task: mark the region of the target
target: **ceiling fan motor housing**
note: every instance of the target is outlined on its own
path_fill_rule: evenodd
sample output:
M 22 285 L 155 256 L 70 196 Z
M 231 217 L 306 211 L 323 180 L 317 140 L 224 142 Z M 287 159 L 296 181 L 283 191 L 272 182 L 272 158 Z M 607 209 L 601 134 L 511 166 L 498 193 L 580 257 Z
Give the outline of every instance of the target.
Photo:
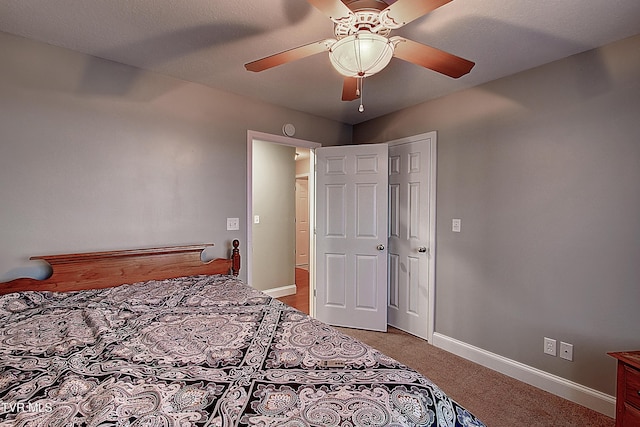
M 399 28 L 400 26 L 395 26 L 394 21 L 386 18 L 386 14 L 382 14 L 381 11 L 374 9 L 362 9 L 356 11 L 347 19 L 336 22 L 334 26 L 334 34 L 338 40 L 345 37 L 365 31 L 382 36 L 387 37 L 394 27 Z

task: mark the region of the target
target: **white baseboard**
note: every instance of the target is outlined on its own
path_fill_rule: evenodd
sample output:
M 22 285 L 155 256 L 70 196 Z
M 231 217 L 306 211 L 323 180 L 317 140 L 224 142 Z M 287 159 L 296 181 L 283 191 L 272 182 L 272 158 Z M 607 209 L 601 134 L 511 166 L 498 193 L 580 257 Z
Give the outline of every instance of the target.
M 526 383 L 606 415 L 615 418 L 615 397 L 587 387 L 563 378 L 479 348 L 436 332 L 433 335 L 432 344 L 437 347 Z
M 284 296 L 293 295 L 297 292 L 297 288 L 295 284 L 284 286 L 281 287 L 261 291 L 273 298 L 279 298 Z

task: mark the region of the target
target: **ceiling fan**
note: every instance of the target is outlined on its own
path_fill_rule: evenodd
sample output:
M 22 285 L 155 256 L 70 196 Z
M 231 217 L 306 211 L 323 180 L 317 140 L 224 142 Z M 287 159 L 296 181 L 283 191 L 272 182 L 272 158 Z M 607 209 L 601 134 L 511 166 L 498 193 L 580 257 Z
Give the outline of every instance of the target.
M 291 49 L 245 64 L 247 70 L 257 72 L 320 53 L 328 51 L 330 60 L 335 69 L 344 76 L 342 101 L 361 99 L 359 110 L 364 111 L 361 98 L 364 79 L 384 69 L 393 57 L 421 66 L 454 78 L 458 78 L 468 73 L 473 67 L 475 63 L 435 48 L 398 36 L 390 36 L 391 31 L 397 29 L 453 0 L 306 0 L 312 5 L 328 16 L 333 21 L 335 38 L 325 39 Z

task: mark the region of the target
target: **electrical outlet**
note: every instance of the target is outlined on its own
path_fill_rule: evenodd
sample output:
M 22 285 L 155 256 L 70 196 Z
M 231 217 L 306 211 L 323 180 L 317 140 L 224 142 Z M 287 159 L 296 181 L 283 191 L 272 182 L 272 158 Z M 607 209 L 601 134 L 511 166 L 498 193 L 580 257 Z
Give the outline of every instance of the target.
M 573 361 L 573 345 L 568 343 L 562 342 L 560 344 L 560 357 L 569 361 Z
M 552 356 L 556 356 L 557 354 L 556 340 L 550 338 L 544 337 L 544 353 Z
M 452 231 L 455 232 L 461 232 L 461 219 L 452 219 Z

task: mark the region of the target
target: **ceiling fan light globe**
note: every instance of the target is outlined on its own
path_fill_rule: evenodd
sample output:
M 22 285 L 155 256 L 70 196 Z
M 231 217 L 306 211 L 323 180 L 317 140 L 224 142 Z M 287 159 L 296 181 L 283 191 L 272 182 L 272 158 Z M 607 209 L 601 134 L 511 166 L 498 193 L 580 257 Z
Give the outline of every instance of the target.
M 349 35 L 337 41 L 331 48 L 329 52 L 329 57 L 332 64 L 339 73 L 347 77 L 367 77 L 377 73 L 386 67 L 393 56 L 394 51 L 393 49 L 394 45 L 385 37 L 377 34 L 365 32 Z

